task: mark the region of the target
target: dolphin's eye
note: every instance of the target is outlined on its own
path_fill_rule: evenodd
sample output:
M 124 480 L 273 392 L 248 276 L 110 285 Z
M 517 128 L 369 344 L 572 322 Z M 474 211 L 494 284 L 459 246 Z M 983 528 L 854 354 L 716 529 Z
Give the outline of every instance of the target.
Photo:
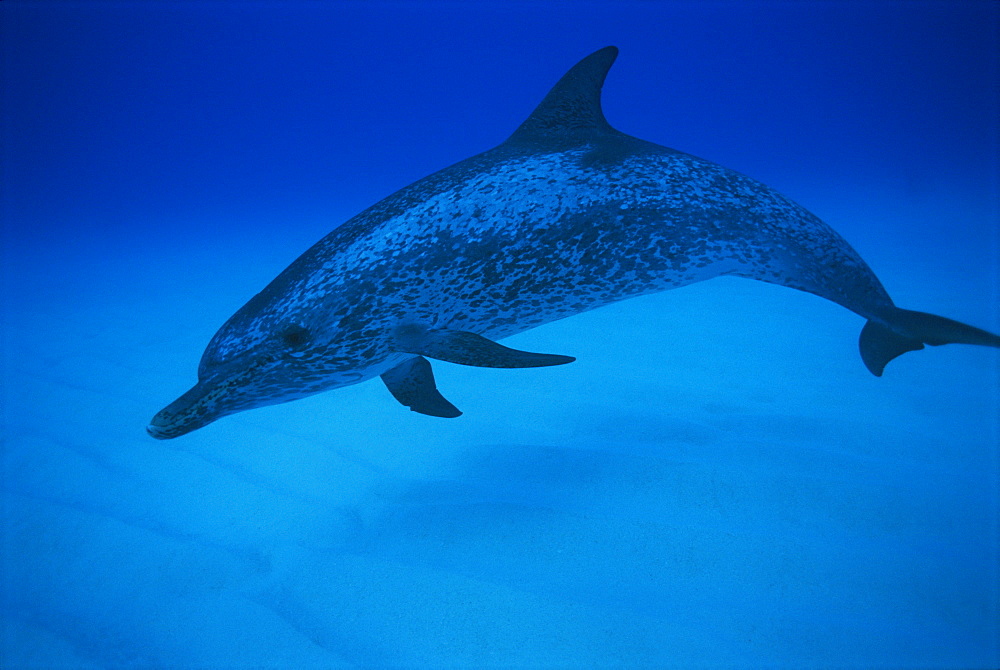
M 286 346 L 293 349 L 299 349 L 306 345 L 310 338 L 310 334 L 307 329 L 299 325 L 295 324 L 286 328 L 281 332 L 280 337 Z

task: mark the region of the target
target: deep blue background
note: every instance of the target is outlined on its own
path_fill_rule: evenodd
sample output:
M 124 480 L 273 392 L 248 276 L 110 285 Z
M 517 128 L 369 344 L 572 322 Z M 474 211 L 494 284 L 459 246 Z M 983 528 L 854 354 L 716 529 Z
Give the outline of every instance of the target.
M 0 653 L 6 667 L 139 667 L 686 666 L 998 666 L 998 361 L 995 351 L 952 346 L 903 356 L 880 380 L 868 375 L 857 356 L 858 317 L 808 295 L 751 282 L 720 280 L 608 307 L 518 336 L 522 348 L 578 356 L 573 366 L 514 374 L 435 365 L 440 387 L 467 414 L 452 423 L 403 411 L 377 382 L 230 417 L 173 443 L 154 442 L 143 433 L 149 417 L 193 383 L 199 353 L 219 324 L 300 253 L 340 222 L 411 181 L 503 141 L 573 62 L 609 43 L 622 49 L 604 88 L 605 115 L 619 130 L 703 157 L 756 177 L 816 212 L 855 245 L 900 304 L 1000 330 L 1000 235 L 998 231 L 999 5 L 993 2 L 134 2 L 2 2 L 3 211 L 0 232 L 3 533 Z
M 564 70 L 583 55 L 612 42 L 623 53 L 606 87 L 606 116 L 624 131 L 796 188 L 863 188 L 868 180 L 896 180 L 902 190 L 950 189 L 980 193 L 995 183 L 996 117 L 996 4 L 987 2 L 415 3 L 7 3 L 5 7 L 5 112 L 9 221 L 17 227 L 107 230 L 127 237 L 148 220 L 167 221 L 185 231 L 222 220 L 285 218 L 337 209 L 358 210 L 412 180 L 502 141 Z M 825 184 L 811 183 L 807 173 L 822 165 Z

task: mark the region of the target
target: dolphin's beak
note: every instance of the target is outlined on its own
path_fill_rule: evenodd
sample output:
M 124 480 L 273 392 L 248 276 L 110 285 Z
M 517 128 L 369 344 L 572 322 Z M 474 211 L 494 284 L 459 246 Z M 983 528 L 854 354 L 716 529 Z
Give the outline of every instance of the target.
M 200 382 L 154 416 L 147 427 L 147 432 L 155 439 L 172 439 L 191 432 L 212 422 L 223 415 L 214 409 L 214 387 Z

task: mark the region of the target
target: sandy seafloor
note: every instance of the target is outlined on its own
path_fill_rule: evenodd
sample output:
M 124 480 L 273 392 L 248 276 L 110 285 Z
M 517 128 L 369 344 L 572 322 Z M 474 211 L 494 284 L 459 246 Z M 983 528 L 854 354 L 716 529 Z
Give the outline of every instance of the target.
M 421 175 L 501 141 L 569 64 L 608 42 L 623 48 L 606 88 L 608 119 L 622 130 L 696 153 L 757 176 L 813 210 L 852 241 L 902 307 L 933 312 L 999 331 L 995 120 L 954 102 L 986 80 L 956 81 L 946 62 L 933 76 L 898 77 L 919 65 L 891 60 L 873 75 L 859 52 L 871 41 L 842 42 L 836 30 L 774 46 L 783 22 L 805 21 L 785 4 L 762 5 L 752 30 L 733 20 L 710 42 L 690 33 L 714 19 L 681 5 L 627 4 L 629 13 L 594 3 L 532 59 L 518 45 L 543 39 L 560 4 L 538 25 L 528 4 L 474 24 L 481 34 L 498 35 L 516 24 L 525 32 L 498 51 L 522 55 L 503 68 L 457 5 L 429 5 L 437 32 L 399 20 L 392 38 L 431 41 L 404 79 L 412 110 L 404 115 L 384 87 L 401 76 L 376 43 L 357 37 L 351 63 L 367 62 L 377 73 L 311 100 L 310 124 L 328 104 L 342 116 L 314 147 L 304 129 L 287 163 L 226 175 L 242 139 L 192 97 L 182 104 L 193 137 L 168 124 L 153 167 L 144 159 L 142 104 L 163 82 L 112 76 L 90 98 L 53 81 L 116 61 L 122 73 L 140 72 L 133 37 L 86 32 L 68 47 L 42 28 L 134 22 L 150 29 L 160 20 L 129 6 L 99 5 L 105 15 L 62 4 L 43 12 L 4 2 L 5 34 L 58 51 L 40 77 L 43 94 L 29 93 L 26 59 L 7 52 L 8 99 L 35 101 L 7 114 L 2 329 L 2 666 L 8 668 L 671 667 L 998 667 L 998 468 L 1000 360 L 995 350 L 956 346 L 906 354 L 878 380 L 865 370 L 855 349 L 862 319 L 814 296 L 744 280 L 722 279 L 606 307 L 510 338 L 513 347 L 577 356 L 573 365 L 534 370 L 486 370 L 436 363 L 437 386 L 466 413 L 455 421 L 420 416 L 402 409 L 377 381 L 231 417 L 175 441 L 154 441 L 143 432 L 149 417 L 193 383 L 200 351 L 223 320 L 334 224 Z M 745 74 L 755 49 L 792 50 L 813 40 L 825 56 L 809 77 L 813 93 L 831 87 L 815 74 L 826 68 L 839 83 L 872 78 L 826 116 L 729 106 L 733 72 L 705 67 L 697 79 L 673 73 L 722 48 Z M 337 8 L 263 5 L 235 23 L 272 37 L 263 50 L 319 48 L 292 38 L 303 30 L 313 39 Z M 986 4 L 925 5 L 928 50 L 954 57 L 953 69 L 996 55 L 995 41 L 947 34 Z M 224 53 L 234 73 L 248 56 L 236 28 L 212 43 L 194 4 L 182 5 L 185 51 Z M 465 80 L 475 101 L 449 106 L 450 80 L 426 64 L 446 60 L 471 73 L 463 54 L 498 79 L 496 90 Z M 132 124 L 110 123 L 98 131 L 81 119 L 116 106 L 101 96 L 113 89 L 137 112 Z M 370 21 L 335 28 L 375 37 L 399 5 L 349 6 Z M 794 95 L 780 81 L 777 57 L 763 60 L 759 95 Z M 882 14 L 842 22 L 918 21 L 890 3 Z M 660 128 L 640 107 L 671 101 L 680 101 Z M 157 63 L 175 81 L 197 76 L 190 61 Z M 292 107 L 276 103 L 260 130 L 293 121 Z M 667 64 L 674 30 L 692 61 Z M 899 126 L 901 135 L 871 149 L 870 134 Z M 901 88 L 882 99 L 880 76 Z M 364 124 L 370 116 L 386 126 L 383 137 Z M 63 116 L 44 116 L 46 94 Z M 280 76 L 281 60 L 262 76 Z

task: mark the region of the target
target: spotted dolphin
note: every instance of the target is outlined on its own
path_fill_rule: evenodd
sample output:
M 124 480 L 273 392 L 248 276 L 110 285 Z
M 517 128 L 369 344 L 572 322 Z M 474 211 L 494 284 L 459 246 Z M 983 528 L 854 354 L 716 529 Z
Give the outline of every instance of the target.
M 802 290 L 835 302 L 867 319 L 858 341 L 863 362 L 877 377 L 895 356 L 930 345 L 961 343 L 1000 347 L 1000 336 L 939 316 L 897 308 L 871 269 L 843 238 L 806 209 L 751 178 L 699 158 L 626 135 L 608 125 L 600 105 L 600 90 L 618 49 L 609 46 L 586 57 L 562 77 L 523 124 L 502 144 L 415 182 L 348 220 L 304 253 L 237 312 L 214 334 L 199 363 L 197 384 L 153 417 L 147 429 L 154 438 L 176 438 L 231 413 L 292 400 L 380 376 L 395 399 L 417 413 L 452 418 L 462 413 L 438 392 L 428 358 L 474 366 L 509 368 L 557 365 L 575 360 L 569 356 L 518 351 L 495 342 L 534 327 L 618 301 L 724 275 L 745 277 Z

